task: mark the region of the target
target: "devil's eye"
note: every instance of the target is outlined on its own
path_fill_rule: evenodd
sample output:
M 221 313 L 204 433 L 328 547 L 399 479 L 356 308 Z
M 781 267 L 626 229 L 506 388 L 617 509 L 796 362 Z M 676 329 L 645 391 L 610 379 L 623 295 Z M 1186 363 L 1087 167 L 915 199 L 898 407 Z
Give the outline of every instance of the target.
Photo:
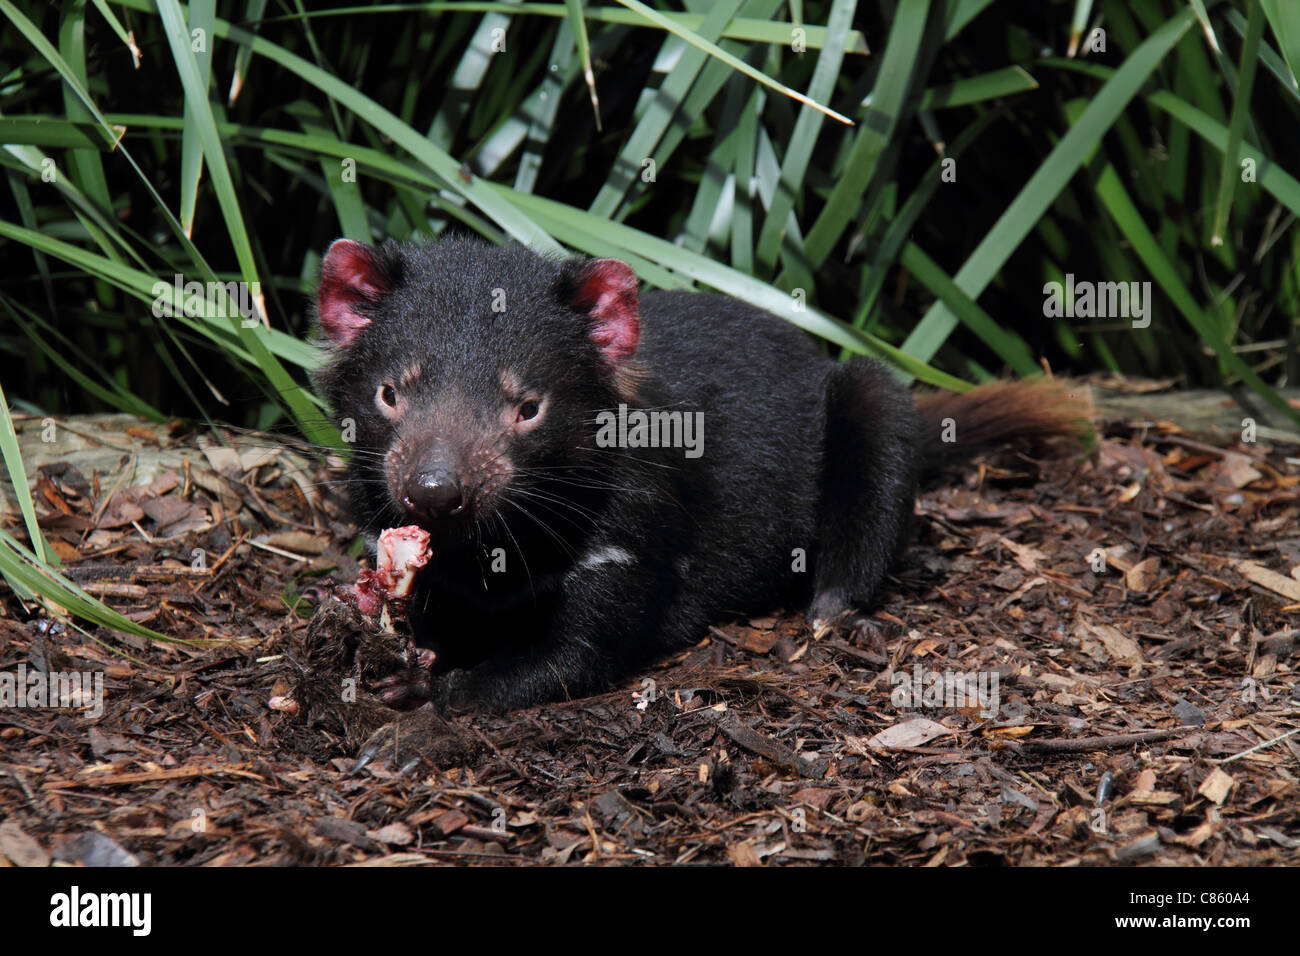
M 379 401 L 391 408 L 396 407 L 397 398 L 396 391 L 392 385 L 388 384 L 384 384 L 379 387 L 378 395 Z
M 537 417 L 540 411 L 540 401 L 536 400 L 530 400 L 521 404 L 518 410 L 517 421 L 522 422 L 531 420 Z

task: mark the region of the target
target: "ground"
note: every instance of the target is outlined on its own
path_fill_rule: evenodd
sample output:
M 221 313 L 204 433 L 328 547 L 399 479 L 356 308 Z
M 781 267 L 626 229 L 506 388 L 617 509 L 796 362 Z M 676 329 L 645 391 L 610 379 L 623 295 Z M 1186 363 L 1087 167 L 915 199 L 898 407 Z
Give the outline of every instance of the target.
M 456 741 L 433 760 L 409 754 L 354 770 L 355 746 L 290 709 L 274 710 L 300 677 L 309 617 L 331 585 L 355 579 L 354 536 L 335 500 L 338 472 L 264 436 L 194 434 L 115 419 L 58 421 L 56 441 L 39 442 L 40 419 L 19 422 L 43 529 L 71 579 L 136 621 L 176 640 L 166 644 L 51 618 L 0 585 L 0 676 L 54 671 L 102 674 L 103 708 L 0 707 L 0 856 L 10 861 L 169 864 L 651 863 L 993 865 L 1300 863 L 1300 686 L 1296 679 L 1300 570 L 1300 463 L 1294 446 L 1238 440 L 1228 448 L 1156 421 L 1105 421 L 1090 453 L 1060 445 L 1003 450 L 949 470 L 918 499 L 915 542 L 867 620 L 814 636 L 796 612 L 720 624 L 693 647 L 602 696 L 511 713 L 454 717 L 444 730 Z M 943 676 L 969 675 L 983 699 L 959 699 Z M 25 537 L 18 518 L 5 531 Z

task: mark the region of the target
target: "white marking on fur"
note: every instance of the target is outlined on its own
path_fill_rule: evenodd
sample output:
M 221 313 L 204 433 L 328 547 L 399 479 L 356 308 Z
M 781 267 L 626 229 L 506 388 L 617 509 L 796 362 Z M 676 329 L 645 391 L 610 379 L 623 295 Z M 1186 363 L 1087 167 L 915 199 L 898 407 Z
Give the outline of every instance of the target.
M 579 562 L 580 566 L 586 568 L 594 568 L 607 563 L 615 563 L 623 565 L 631 565 L 635 560 L 633 555 L 624 549 L 614 546 L 605 546 L 594 549 L 583 557 Z

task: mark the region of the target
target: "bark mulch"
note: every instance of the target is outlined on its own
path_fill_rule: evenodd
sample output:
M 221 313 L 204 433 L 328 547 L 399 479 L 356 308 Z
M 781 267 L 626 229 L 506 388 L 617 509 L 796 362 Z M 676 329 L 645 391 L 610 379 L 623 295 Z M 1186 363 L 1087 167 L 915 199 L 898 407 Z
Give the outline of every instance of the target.
M 1300 864 L 1300 649 L 1300 464 L 1295 447 L 1241 442 L 1226 448 L 1162 422 L 1106 422 L 1090 455 L 1062 446 L 1007 449 L 955 467 L 919 500 L 915 543 L 868 619 L 813 636 L 796 612 L 719 625 L 692 648 L 602 696 L 508 714 L 453 717 L 441 731 L 451 742 L 430 759 L 410 747 L 354 771 L 355 741 L 300 713 L 268 707 L 301 677 L 310 616 L 334 584 L 355 580 L 359 549 L 333 494 L 340 472 L 266 436 L 194 434 L 119 418 L 57 421 L 57 440 L 41 442 L 41 420 L 19 421 L 43 529 L 73 582 L 172 642 L 160 643 L 44 616 L 37 604 L 0 585 L 0 693 L 39 672 L 91 672 L 103 678 L 103 713 L 75 695 L 66 708 L 0 706 L 0 857 L 24 865 L 50 862 L 177 864 L 656 863 L 989 865 Z M 5 531 L 25 539 L 21 519 L 9 518 Z

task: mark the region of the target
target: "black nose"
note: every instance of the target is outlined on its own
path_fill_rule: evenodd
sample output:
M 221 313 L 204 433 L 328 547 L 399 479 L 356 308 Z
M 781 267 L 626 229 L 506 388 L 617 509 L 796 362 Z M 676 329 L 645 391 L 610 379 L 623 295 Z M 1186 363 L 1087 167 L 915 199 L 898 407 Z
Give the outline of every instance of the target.
M 464 498 L 459 484 L 451 473 L 443 470 L 420 472 L 412 478 L 408 485 L 405 503 L 410 510 L 425 518 L 433 519 L 452 516 L 461 512 L 464 507 Z

